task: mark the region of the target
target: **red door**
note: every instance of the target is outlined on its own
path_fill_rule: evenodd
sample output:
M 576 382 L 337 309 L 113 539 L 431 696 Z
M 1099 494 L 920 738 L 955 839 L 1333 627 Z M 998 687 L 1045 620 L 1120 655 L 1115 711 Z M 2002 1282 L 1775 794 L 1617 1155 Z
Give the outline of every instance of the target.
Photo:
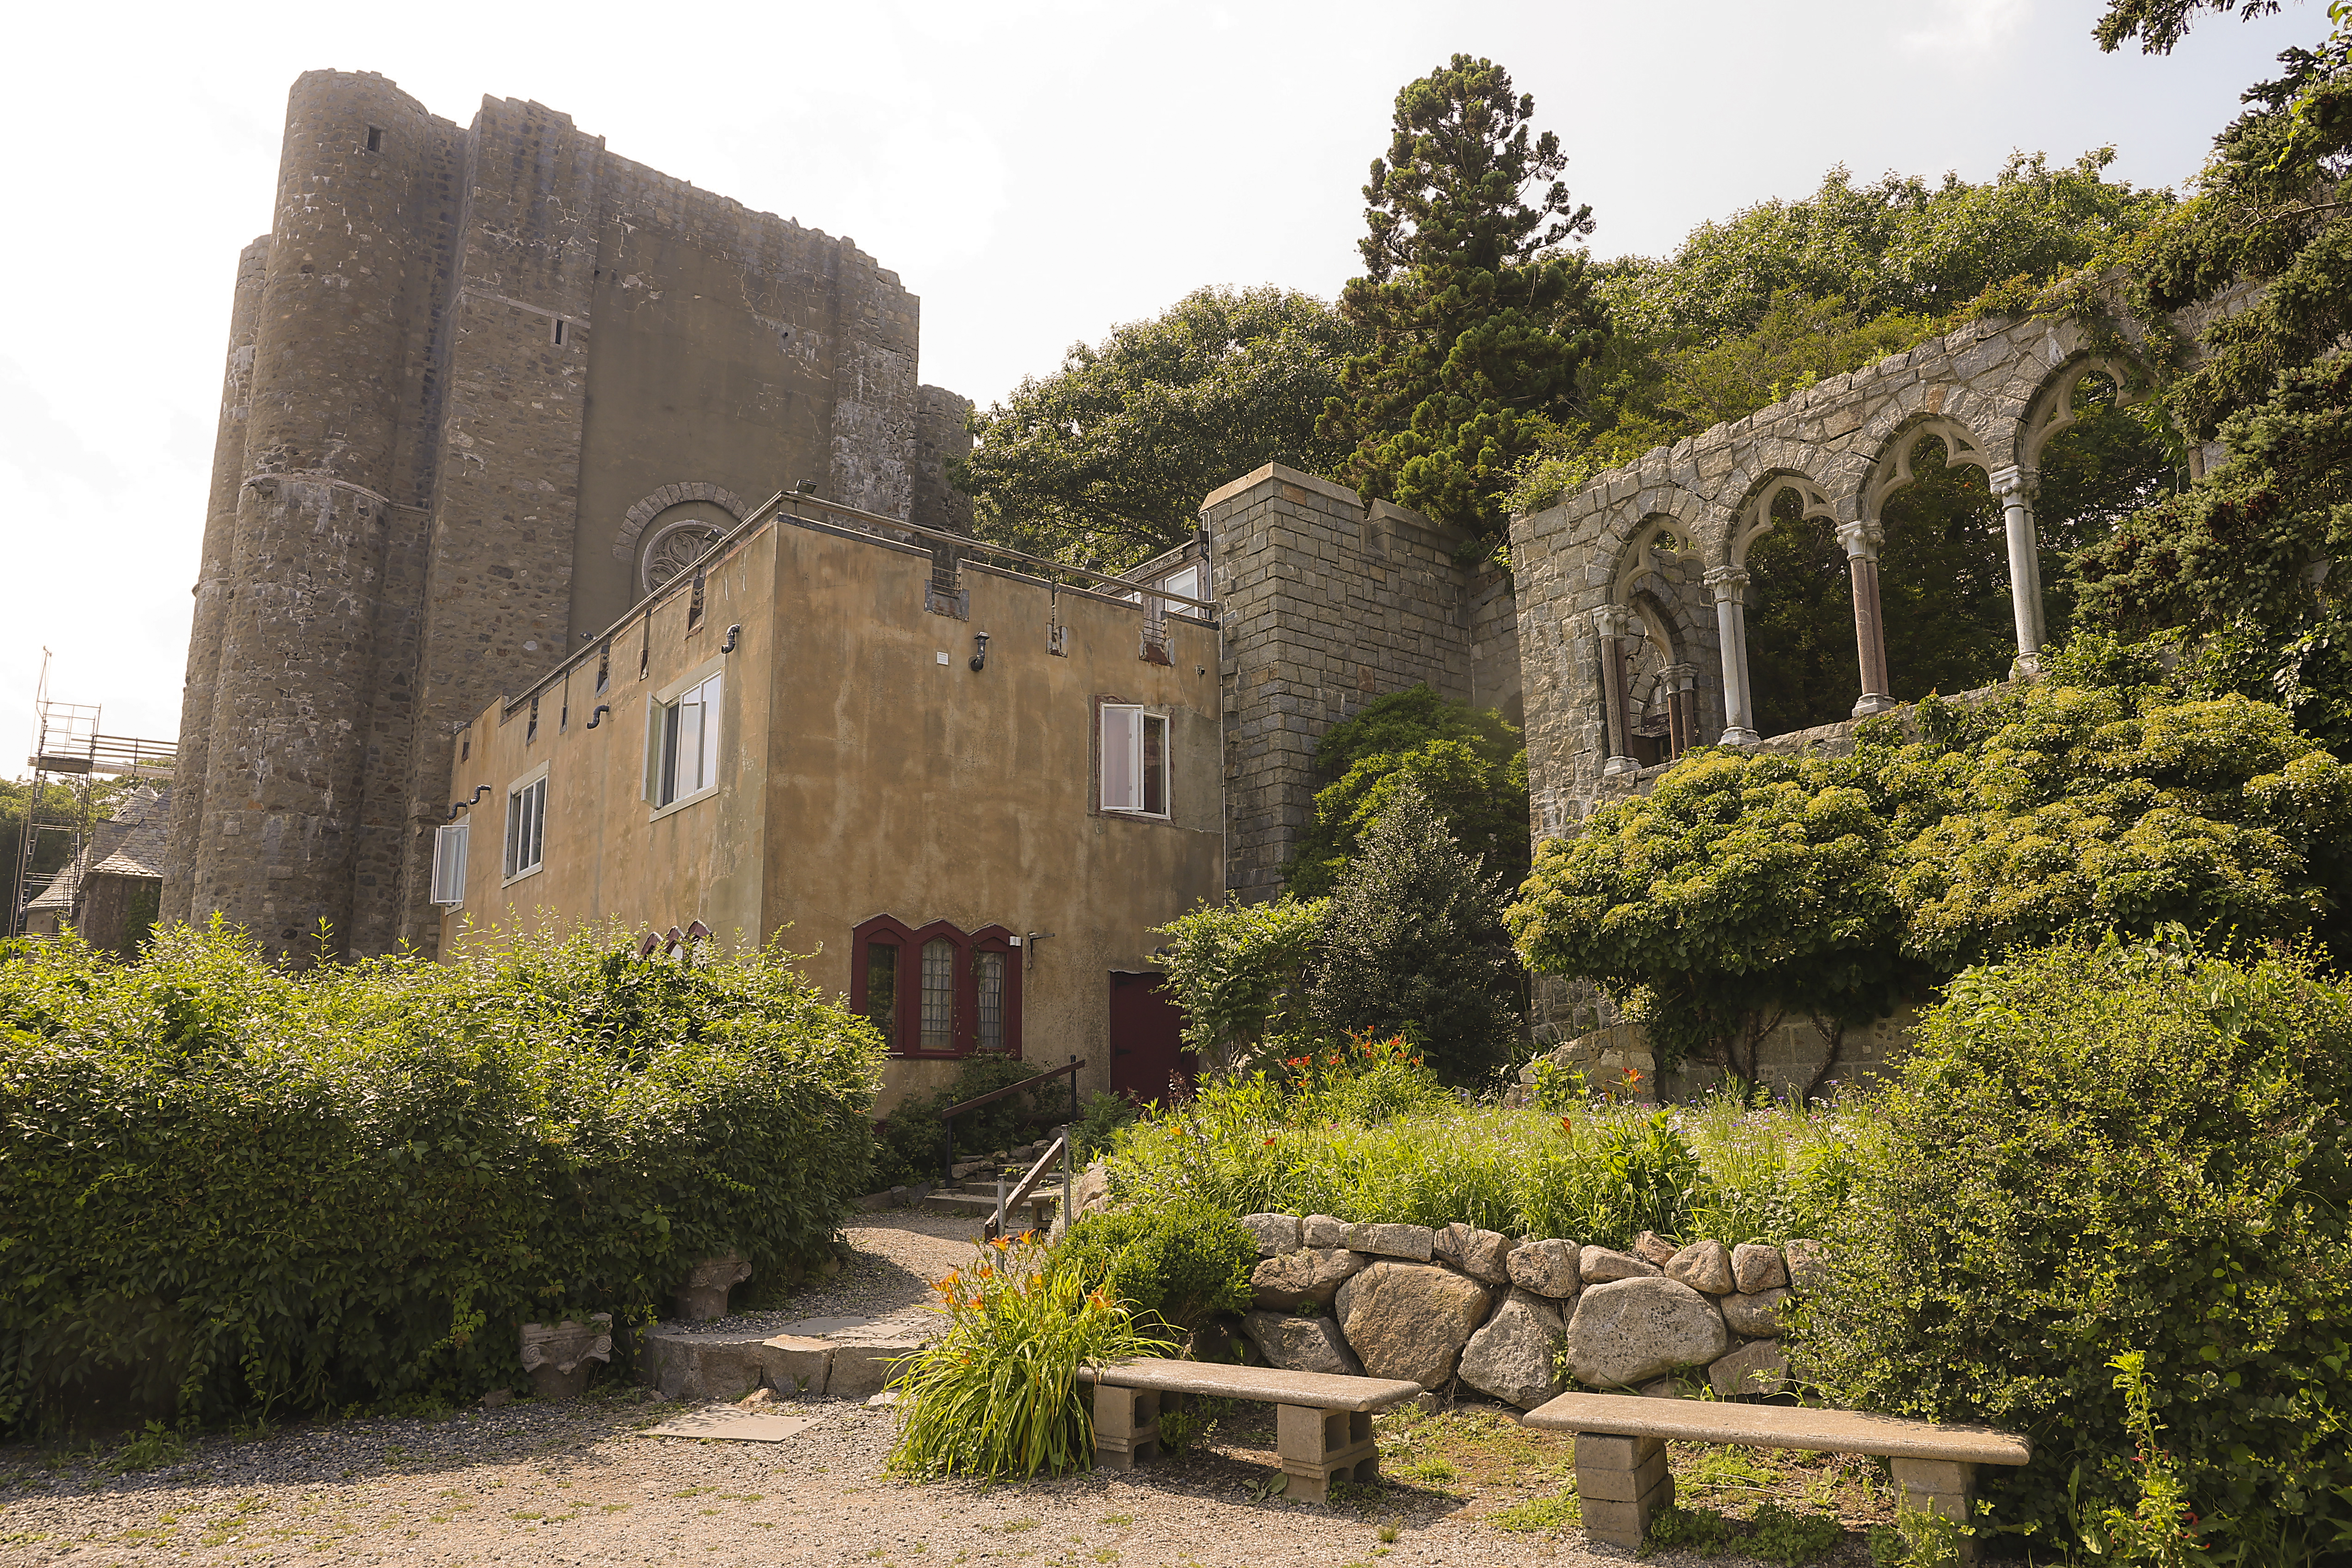
M 1111 1085 L 1113 1091 L 1140 1102 L 1167 1101 L 1171 1074 L 1179 1076 L 1189 1089 L 1197 1062 L 1181 1045 L 1181 1013 L 1166 994 L 1162 976 L 1158 973 L 1111 972 L 1109 975 L 1109 1037 L 1111 1047 Z

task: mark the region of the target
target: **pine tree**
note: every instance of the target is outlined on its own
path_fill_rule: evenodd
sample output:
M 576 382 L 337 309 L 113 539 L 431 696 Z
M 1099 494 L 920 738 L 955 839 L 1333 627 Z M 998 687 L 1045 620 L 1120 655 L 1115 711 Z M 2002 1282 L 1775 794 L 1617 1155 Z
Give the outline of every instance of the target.
M 1390 156 L 1373 162 L 1365 193 L 1369 233 L 1359 244 L 1367 273 L 1345 286 L 1340 311 L 1372 340 L 1342 371 L 1342 395 L 1327 401 L 1318 434 L 1356 445 L 1348 477 L 1362 491 L 1493 536 L 1505 521 L 1499 499 L 1536 440 L 1530 418 L 1565 412 L 1578 366 L 1596 353 L 1607 331 L 1582 252 L 1558 248 L 1591 232 L 1591 207 L 1572 205 L 1559 175 L 1567 162 L 1553 133 L 1531 139 L 1532 95 L 1514 96 L 1507 72 L 1489 60 L 1456 54 L 1448 66 L 1406 86 L 1397 97 Z M 1532 186 L 1542 190 L 1536 205 L 1524 199 Z
M 1365 834 L 1327 910 L 1323 952 L 1312 973 L 1311 1009 L 1319 1022 L 1332 1030 L 1408 1036 L 1440 1076 L 1454 1082 L 1476 1082 L 1509 1060 L 1521 1017 L 1518 972 L 1500 931 L 1501 879 L 1485 872 L 1480 858 L 1464 853 L 1414 780 L 1401 776 L 1388 809 Z

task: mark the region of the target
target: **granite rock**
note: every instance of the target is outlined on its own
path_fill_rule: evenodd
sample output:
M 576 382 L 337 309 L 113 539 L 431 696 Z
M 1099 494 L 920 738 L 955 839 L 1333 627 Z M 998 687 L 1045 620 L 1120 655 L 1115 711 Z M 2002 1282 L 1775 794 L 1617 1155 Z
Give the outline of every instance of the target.
M 1433 1257 L 1434 1235 L 1431 1227 L 1412 1225 L 1376 1223 L 1350 1226 L 1346 1245 L 1352 1250 L 1377 1257 L 1427 1262 Z
M 1644 1230 L 1637 1236 L 1631 1250 L 1637 1256 L 1662 1268 L 1673 1258 L 1678 1249 L 1673 1243 L 1651 1231 Z
M 1732 1331 L 1746 1338 L 1777 1338 L 1781 1331 L 1777 1315 L 1781 1303 L 1791 1298 L 1791 1292 L 1784 1289 L 1776 1289 L 1755 1294 L 1735 1294 L 1723 1299 L 1720 1305 L 1724 1319 Z
M 1554 1352 L 1565 1325 L 1558 1305 L 1521 1289 L 1514 1289 L 1465 1346 L 1460 1363 L 1461 1382 L 1521 1409 L 1529 1409 L 1557 1395 L 1563 1388 L 1555 1366 Z
M 1580 1284 L 1580 1248 L 1570 1240 L 1544 1239 L 1521 1243 L 1510 1255 L 1507 1263 L 1511 1282 L 1538 1296 L 1560 1300 L 1574 1296 Z
M 1744 1242 L 1732 1250 L 1731 1263 L 1738 1290 L 1751 1295 L 1789 1285 L 1789 1278 L 1780 1249 L 1768 1245 Z
M 1630 1254 L 1595 1246 L 1586 1246 L 1580 1250 L 1579 1260 L 1580 1279 L 1586 1285 L 1630 1279 L 1661 1277 L 1664 1271 L 1656 1265 Z
M 1291 1316 L 1271 1311 L 1252 1311 L 1243 1318 L 1243 1331 L 1271 1365 L 1283 1370 L 1361 1376 L 1363 1368 L 1331 1318 Z
M 1249 1278 L 1259 1308 L 1274 1311 L 1294 1312 L 1308 1302 L 1328 1307 L 1344 1280 L 1361 1271 L 1369 1260 L 1359 1254 L 1340 1248 L 1312 1249 L 1302 1248 L 1259 1261 Z
M 1832 1267 L 1826 1247 L 1818 1240 L 1790 1239 L 1780 1248 L 1790 1287 L 1800 1296 L 1811 1296 L 1819 1293 L 1828 1284 Z
M 1336 1318 L 1347 1342 L 1370 1375 L 1411 1381 L 1434 1392 L 1452 1380 L 1459 1352 L 1485 1321 L 1490 1299 L 1485 1287 L 1438 1265 L 1381 1260 L 1345 1281 L 1336 1296 Z
M 1280 1214 L 1262 1213 L 1241 1216 L 1240 1225 L 1256 1239 L 1259 1257 L 1268 1258 L 1296 1250 L 1301 1246 L 1301 1222 L 1297 1217 Z
M 1311 1215 L 1302 1220 L 1302 1246 L 1314 1249 L 1341 1248 L 1347 1246 L 1348 1223 L 1328 1215 Z
M 1727 1249 L 1719 1241 L 1701 1240 L 1679 1249 L 1664 1266 L 1664 1275 L 1710 1296 L 1730 1295 L 1735 1288 L 1733 1259 Z
M 1581 1385 L 1602 1390 L 1637 1386 L 1685 1366 L 1709 1363 L 1724 1356 L 1732 1342 L 1722 1315 L 1709 1298 L 1675 1280 L 1636 1277 L 1586 1287 L 1566 1327 L 1564 1345 L 1569 1370 Z
M 1722 1399 L 1780 1394 L 1788 1378 L 1788 1362 L 1777 1340 L 1754 1340 L 1712 1363 L 1707 1372 L 1713 1391 Z

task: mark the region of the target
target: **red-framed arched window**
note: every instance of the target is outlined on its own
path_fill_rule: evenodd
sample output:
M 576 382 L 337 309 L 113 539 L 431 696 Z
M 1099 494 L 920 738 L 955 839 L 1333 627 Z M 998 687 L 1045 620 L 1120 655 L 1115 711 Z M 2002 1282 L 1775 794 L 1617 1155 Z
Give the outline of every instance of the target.
M 1019 1058 L 1021 1052 L 1021 948 L 1015 933 L 994 924 L 969 933 L 944 921 L 916 928 L 885 914 L 860 923 L 852 932 L 852 1008 L 875 1022 L 895 1056 L 955 1058 L 980 1051 Z

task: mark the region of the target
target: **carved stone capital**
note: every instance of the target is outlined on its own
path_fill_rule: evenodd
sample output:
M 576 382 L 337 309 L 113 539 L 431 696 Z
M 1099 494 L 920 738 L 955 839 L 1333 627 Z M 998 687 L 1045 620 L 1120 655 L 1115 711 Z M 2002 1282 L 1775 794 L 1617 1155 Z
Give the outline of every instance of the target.
M 1839 524 L 1836 531 L 1838 541 L 1851 558 L 1876 560 L 1885 537 L 1884 524 L 1876 520 L 1863 519 Z
M 2012 465 L 1990 472 L 1989 480 L 1993 493 L 2007 506 L 2021 502 L 2030 503 L 2038 491 L 2038 471 Z
M 1629 606 L 1611 605 L 1591 611 L 1591 616 L 1597 635 L 1604 638 L 1630 638 L 1636 635 L 1634 613 Z
M 1663 673 L 1670 689 L 1676 690 L 1689 690 L 1695 688 L 1697 673 L 1697 666 L 1687 662 L 1678 662 L 1665 667 Z
M 1744 603 L 1744 592 L 1750 581 L 1750 575 L 1743 566 L 1724 566 L 1711 569 L 1705 574 L 1703 581 L 1711 591 L 1716 602 Z

